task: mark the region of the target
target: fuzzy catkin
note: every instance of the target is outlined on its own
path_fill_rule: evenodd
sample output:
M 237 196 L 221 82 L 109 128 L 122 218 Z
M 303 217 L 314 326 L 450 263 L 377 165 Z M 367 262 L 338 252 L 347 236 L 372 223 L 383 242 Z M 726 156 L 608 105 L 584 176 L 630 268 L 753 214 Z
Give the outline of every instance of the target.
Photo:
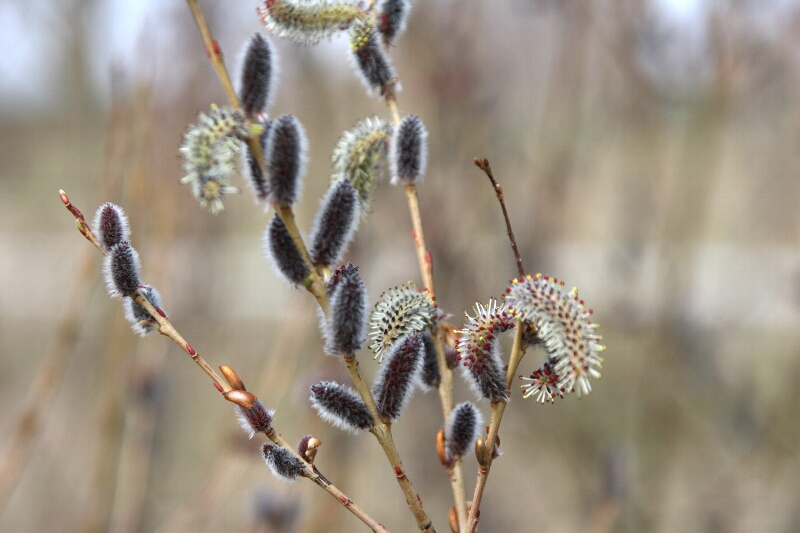
M 140 263 L 138 254 L 130 245 L 127 241 L 122 241 L 111 248 L 108 253 L 104 261 L 104 272 L 106 284 L 110 295 L 117 298 L 133 295 L 142 283 L 140 277 Z
M 105 203 L 98 208 L 94 217 L 92 227 L 103 251 L 107 252 L 115 245 L 123 241 L 128 240 L 130 233 L 128 220 L 123 211 L 119 206 L 111 203 Z
M 296 480 L 299 475 L 301 475 L 305 467 L 303 462 L 292 454 L 289 450 L 279 446 L 266 443 L 262 445 L 262 455 L 267 465 L 272 473 L 277 479 L 288 482 Z
M 328 267 L 338 263 L 355 232 L 360 212 L 358 194 L 348 180 L 344 180 L 332 185 L 322 200 L 320 208 L 315 217 L 311 234 L 309 252 L 312 262 L 319 267 Z
M 445 431 L 447 447 L 450 457 L 454 459 L 460 457 L 470 449 L 479 435 L 483 425 L 483 417 L 474 404 L 470 402 L 465 402 L 453 408 L 448 417 L 447 426 Z
M 382 416 L 393 420 L 397 419 L 410 398 L 413 391 L 413 384 L 418 378 L 421 371 L 424 354 L 424 345 L 421 335 L 413 334 L 400 339 L 387 354 L 383 363 L 380 367 L 372 391 L 378 411 Z
M 274 411 L 266 408 L 260 400 L 256 400 L 253 404 L 250 409 L 237 405 L 235 409 L 240 426 L 251 439 L 256 433 L 267 433 L 272 429 L 271 424 L 273 419 Z
M 338 428 L 355 433 L 360 430 L 366 430 L 373 427 L 373 420 L 362 399 L 354 390 L 334 382 L 322 381 L 311 386 L 311 399 L 312 406 L 322 418 Z
M 248 183 L 249 187 L 253 193 L 257 202 L 265 202 L 269 196 L 269 183 L 264 174 L 262 167 L 256 159 L 255 155 L 249 147 L 243 142 L 242 155 L 243 153 L 242 172 Z M 269 119 L 263 117 L 259 119 L 259 124 L 264 128 L 259 137 L 262 150 L 262 155 L 266 153 L 266 143 L 272 123 Z
M 275 120 L 270 127 L 267 139 L 265 156 L 269 167 L 269 188 L 271 201 L 276 204 L 292 205 L 296 202 L 299 196 L 302 175 L 304 171 L 305 157 L 307 142 L 305 134 L 298 120 L 290 115 L 282 115 Z
M 373 93 L 377 90 L 382 94 L 394 79 L 396 74 L 376 38 L 374 29 L 366 19 L 358 18 L 353 23 L 350 30 L 350 46 L 355 66 L 365 86 Z
M 419 183 L 423 181 L 427 162 L 427 131 L 421 119 L 415 115 L 408 115 L 402 119 L 395 129 L 392 138 L 389 155 L 389 159 L 392 178 L 392 184 L 404 183 L 406 184 Z
M 265 0 L 265 7 L 259 9 L 261 20 L 269 32 L 279 38 L 288 38 L 300 44 L 315 44 L 325 37 L 347 28 L 355 18 L 361 15 L 361 8 L 352 1 L 344 0 L 315 0 L 311 3 L 307 0 Z
M 325 324 L 326 352 L 332 355 L 340 355 L 344 357 L 352 357 L 361 347 L 366 339 L 366 321 L 367 299 L 366 289 L 356 268 L 351 268 L 336 272 L 340 274 L 331 293 L 329 303 L 330 314 Z
M 239 78 L 239 97 L 243 111 L 249 116 L 254 116 L 260 113 L 265 113 L 273 95 L 276 82 L 277 67 L 275 54 L 270 41 L 260 33 L 255 33 L 246 44 Z
M 263 248 L 265 255 L 274 267 L 277 273 L 290 284 L 295 285 L 302 283 L 310 274 L 309 270 L 286 227 L 280 217 L 276 213 L 265 231 L 263 239 Z
M 383 37 L 385 46 L 390 46 L 398 36 L 404 32 L 410 8 L 410 3 L 406 0 L 381 0 L 377 6 L 377 22 L 376 27 Z
M 130 297 L 125 297 L 123 301 L 123 305 L 125 312 L 125 317 L 132 325 L 133 331 L 139 335 L 144 336 L 155 330 L 158 324 L 156 320 L 150 314 L 147 310 L 136 302 Z M 162 309 L 162 300 L 159 291 L 153 287 L 148 285 L 144 285 L 144 295 L 154 308 L 158 309 Z

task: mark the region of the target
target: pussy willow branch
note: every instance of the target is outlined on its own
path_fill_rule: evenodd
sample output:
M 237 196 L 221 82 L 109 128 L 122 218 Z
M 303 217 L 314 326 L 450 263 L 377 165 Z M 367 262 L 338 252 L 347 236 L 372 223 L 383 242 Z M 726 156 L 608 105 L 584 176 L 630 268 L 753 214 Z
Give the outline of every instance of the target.
M 218 390 L 224 394 L 233 390 L 229 383 L 217 374 L 207 363 L 188 343 L 178 332 L 160 309 L 155 308 L 140 291 L 132 299 L 143 308 L 157 321 L 159 332 L 170 338 L 192 357 L 192 358 L 214 382 Z M 290 444 L 285 441 L 273 428 L 265 435 L 276 444 L 285 448 L 301 460 L 304 466 L 303 475 L 316 483 L 330 494 L 338 499 L 340 503 L 375 532 L 388 533 L 386 529 L 367 514 L 343 493 L 320 474 L 299 455 Z M 60 197 L 65 206 L 76 218 L 76 223 L 81 234 L 94 245 L 103 255 L 107 255 L 99 245 L 99 242 L 88 225 L 79 209 L 71 204 L 65 192 L 60 190 Z
M 507 402 L 503 400 L 492 404 L 492 414 L 488 433 L 484 446 L 487 465 L 479 467 L 478 476 L 469 515 L 469 522 L 467 528 L 468 533 L 474 533 L 477 529 L 481 499 L 484 491 L 492 461 L 492 452 Z M 474 163 L 485 172 L 491 182 L 503 212 L 508 234 L 514 254 L 520 277 L 524 278 L 525 272 L 516 243 L 509 216 L 504 201 L 503 189 L 495 180 L 488 159 L 475 158 Z M 516 324 L 516 330 L 508 365 L 505 384 L 506 390 L 510 390 L 517 369 L 522 358 L 525 354 L 525 348 L 523 340 L 524 323 L 518 320 Z
M 306 246 L 296 225 L 291 207 L 287 206 L 280 206 L 277 211 L 311 273 L 311 283 L 306 287 L 316 298 L 325 314 L 328 308 L 326 287 L 315 267 L 311 262 Z M 233 106 L 240 107 L 234 91 L 218 44 L 213 38 L 200 8 L 195 0 L 186 0 L 201 32 L 212 62 Z M 431 522 L 423 508 L 420 500 L 404 473 L 401 477 L 398 473 L 398 482 L 414 515 L 421 530 L 426 531 L 434 531 Z M 384 451 L 391 465 L 397 470 L 404 471 L 391 436 L 390 426 L 387 425 L 385 431 L 373 431 Z M 374 405 L 374 400 L 368 387 L 358 372 L 351 372 L 351 376 L 365 403 Z M 258 135 L 251 135 L 247 142 L 264 171 L 264 160 Z M 400 119 L 395 108 L 395 116 Z
M 413 238 L 424 285 L 435 302 L 435 291 L 433 279 L 433 270 L 432 257 L 426 246 L 421 217 L 416 183 L 406 185 L 406 193 L 413 229 Z M 433 338 L 440 375 L 440 382 L 438 390 L 445 425 L 453 408 L 453 373 L 447 364 L 443 333 L 442 328 L 436 327 L 433 333 Z M 462 459 L 458 458 L 448 470 L 448 475 L 453 493 L 456 512 L 459 520 L 459 528 L 463 533 L 467 517 L 467 508 L 463 476 Z M 393 123 L 396 127 L 401 121 L 396 95 L 395 81 L 385 91 L 383 96 L 392 116 Z
M 236 109 L 240 109 L 241 105 L 232 84 L 220 46 L 213 36 L 203 14 L 196 0 L 186 0 L 196 22 L 204 41 L 207 54 L 222 84 L 231 105 Z M 300 233 L 295 222 L 293 212 L 290 206 L 276 206 L 276 211 L 282 220 L 294 243 L 300 252 L 310 272 L 311 281 L 306 287 L 315 297 L 323 309 L 327 310 L 327 295 L 324 282 L 312 263 Z M 246 143 L 252 152 L 263 173 L 266 174 L 265 161 L 260 139 L 260 132 L 254 132 L 246 139 Z

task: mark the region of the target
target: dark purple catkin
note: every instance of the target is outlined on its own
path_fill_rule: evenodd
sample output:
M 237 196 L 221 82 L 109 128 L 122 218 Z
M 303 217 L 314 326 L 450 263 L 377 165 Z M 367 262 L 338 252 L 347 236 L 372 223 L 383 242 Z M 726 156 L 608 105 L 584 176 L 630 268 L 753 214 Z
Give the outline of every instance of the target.
M 268 134 L 265 155 L 269 169 L 269 185 L 270 199 L 273 203 L 290 205 L 297 201 L 304 167 L 307 143 L 304 131 L 298 120 L 290 115 L 282 115 L 273 122 Z
M 449 414 L 445 432 L 448 454 L 450 459 L 454 459 L 459 457 L 472 448 L 473 444 L 479 435 L 483 426 L 483 418 L 480 412 L 472 402 L 465 402 L 455 407 Z
M 106 283 L 109 293 L 112 297 L 119 298 L 126 296 L 133 295 L 142 283 L 140 279 L 140 264 L 138 254 L 130 245 L 127 241 L 123 241 L 111 247 L 104 261 L 104 274 Z
M 125 317 L 132 325 L 132 329 L 142 337 L 155 330 L 158 324 L 146 309 L 137 303 L 130 297 L 125 297 L 123 303 L 125 313 Z M 153 287 L 148 285 L 144 285 L 144 295 L 154 308 L 159 309 L 162 307 L 162 300 L 159 291 Z
M 276 214 L 266 229 L 263 240 L 263 249 L 265 254 L 274 267 L 277 273 L 290 284 L 296 285 L 301 283 L 309 276 L 310 272 L 281 218 Z
M 322 200 L 320 208 L 315 217 L 311 233 L 311 245 L 309 252 L 312 262 L 319 267 L 328 267 L 339 262 L 356 229 L 360 213 L 359 197 L 357 192 L 347 178 L 332 185 Z
M 367 292 L 356 268 L 344 270 L 332 292 L 329 302 L 329 316 L 325 325 L 326 348 L 327 354 L 351 357 L 361 348 L 366 338 Z
M 387 46 L 391 45 L 396 37 L 403 33 L 410 8 L 409 0 L 383 0 L 378 3 L 377 10 L 377 22 L 376 27 L 383 37 L 384 42 Z
M 431 333 L 427 331 L 422 333 L 425 353 L 424 358 L 421 377 L 421 383 L 423 388 L 427 390 L 433 388 L 438 388 L 441 381 L 441 377 L 438 366 L 435 347 Z
M 330 298 L 341 280 L 353 274 L 358 272 L 359 267 L 355 266 L 351 263 L 339 267 L 332 273 L 327 285 L 327 296 Z
M 256 198 L 257 202 L 265 202 L 269 196 L 269 184 L 263 173 L 262 168 L 256 160 L 256 158 L 252 151 L 245 145 L 242 151 L 243 157 L 242 169 L 249 186 Z M 260 137 L 262 152 L 266 153 L 266 142 L 272 122 L 265 117 L 261 117 L 258 122 L 265 129 L 261 132 Z
M 251 438 L 257 433 L 267 433 L 272 429 L 271 424 L 273 419 L 274 411 L 266 408 L 260 400 L 256 400 L 250 409 L 236 405 L 235 409 L 240 426 Z
M 127 218 L 120 207 L 111 203 L 105 203 L 98 208 L 94 217 L 92 227 L 95 234 L 104 252 L 108 252 L 113 246 L 128 239 L 130 232 Z
M 353 432 L 370 429 L 373 425 L 373 420 L 363 401 L 355 391 L 338 383 L 322 381 L 311 386 L 311 395 L 310 399 L 313 407 L 322 419 L 343 430 Z
M 350 44 L 353 60 L 363 82 L 371 92 L 378 88 L 383 93 L 396 76 L 375 36 L 375 31 L 368 21 L 362 17 L 354 21 L 350 31 Z
M 424 355 L 424 343 L 420 334 L 412 334 L 401 339 L 395 343 L 384 358 L 384 362 L 379 368 L 377 377 L 372 389 L 377 408 L 381 416 L 391 419 L 397 419 L 412 394 L 414 382 L 418 379 L 422 366 Z
M 282 447 L 273 444 L 265 443 L 262 447 L 262 454 L 267 465 L 275 477 L 280 480 L 290 482 L 296 480 L 299 475 L 301 475 L 305 468 L 305 464 L 288 450 Z
M 427 132 L 421 119 L 415 115 L 408 115 L 396 126 L 392 137 L 389 155 L 389 161 L 392 178 L 392 184 L 405 183 L 405 184 L 420 183 L 424 178 L 427 161 Z
M 256 33 L 246 44 L 241 65 L 241 70 L 239 78 L 239 96 L 243 111 L 249 116 L 265 113 L 270 103 L 276 83 L 276 76 L 277 72 L 276 57 L 270 41 L 260 33 Z

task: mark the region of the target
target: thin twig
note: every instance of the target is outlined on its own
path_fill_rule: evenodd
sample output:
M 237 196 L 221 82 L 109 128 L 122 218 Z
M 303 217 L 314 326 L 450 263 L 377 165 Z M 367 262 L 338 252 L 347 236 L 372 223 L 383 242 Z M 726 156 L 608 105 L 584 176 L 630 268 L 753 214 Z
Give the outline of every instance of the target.
M 519 274 L 521 278 L 525 278 L 525 273 L 517 246 L 509 217 L 504 200 L 504 195 L 502 187 L 495 181 L 488 159 L 474 158 L 474 164 L 484 171 L 491 182 L 503 212 L 508 234 L 514 254 Z
M 155 308 L 140 291 L 131 297 L 135 302 L 141 306 L 157 321 L 159 331 L 171 339 L 189 354 L 192 358 L 214 382 L 220 392 L 225 393 L 233 390 L 229 383 L 218 375 L 175 329 L 160 308 Z M 389 533 L 384 527 L 368 515 L 337 488 L 325 479 L 298 454 L 291 445 L 284 440 L 276 430 L 272 429 L 265 435 L 276 444 L 285 448 L 298 458 L 302 460 L 305 466 L 304 475 L 325 489 L 330 494 L 337 498 L 342 505 L 366 524 L 375 532 Z M 61 189 L 60 196 L 65 206 L 76 218 L 80 232 L 102 252 L 106 255 L 100 247 L 99 242 L 89 226 L 79 223 L 85 220 L 80 210 L 71 204 L 65 192 Z M 392 450 L 396 453 L 389 432 L 388 441 Z

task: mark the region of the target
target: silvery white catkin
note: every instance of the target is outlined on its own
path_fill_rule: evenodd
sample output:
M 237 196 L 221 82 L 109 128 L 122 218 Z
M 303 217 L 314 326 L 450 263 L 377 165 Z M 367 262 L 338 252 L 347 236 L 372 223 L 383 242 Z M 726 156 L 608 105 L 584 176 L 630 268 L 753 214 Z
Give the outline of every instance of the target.
M 395 128 L 390 146 L 389 161 L 392 178 L 392 184 L 405 183 L 405 184 L 420 183 L 424 178 L 427 161 L 427 131 L 421 119 L 415 115 L 406 115 Z
M 311 233 L 309 253 L 313 264 L 319 267 L 329 267 L 339 262 L 355 232 L 360 212 L 360 206 L 358 194 L 348 179 L 333 183 L 322 200 L 320 208 L 316 214 Z
M 373 427 L 373 420 L 362 399 L 354 390 L 334 382 L 322 381 L 311 386 L 311 399 L 312 406 L 322 418 L 338 428 L 355 433 L 360 430 L 366 430 Z
M 281 278 L 293 285 L 301 284 L 309 276 L 310 272 L 286 227 L 280 217 L 276 214 L 266 229 L 263 239 L 263 248 L 265 255 Z
M 157 326 L 157 322 L 153 316 L 143 307 L 136 302 L 130 297 L 125 297 L 123 301 L 123 305 L 125 313 L 125 317 L 132 325 L 133 331 L 142 337 L 155 330 Z M 162 300 L 159 291 L 150 285 L 144 285 L 144 295 L 154 308 L 158 309 L 162 309 Z
M 421 371 L 424 354 L 424 345 L 421 334 L 413 334 L 402 338 L 395 343 L 384 358 L 383 364 L 379 367 L 378 374 L 372 389 L 373 394 L 378 411 L 382 416 L 392 419 L 397 419 L 410 398 L 413 391 L 413 385 L 417 380 Z
M 130 245 L 127 241 L 123 241 L 111 247 L 104 261 L 104 274 L 106 283 L 109 293 L 112 297 L 119 298 L 134 294 L 138 288 L 142 283 L 140 279 L 140 263 L 138 254 Z
M 356 267 L 349 264 L 345 268 L 337 270 L 329 282 L 329 288 L 334 281 L 329 301 L 329 316 L 325 324 L 326 352 L 331 355 L 339 355 L 345 357 L 352 357 L 361 347 L 366 339 L 367 292 Z
M 292 454 L 289 450 L 273 444 L 265 443 L 262 447 L 262 455 L 267 465 L 275 477 L 280 480 L 290 482 L 295 480 L 303 471 L 305 467 L 303 462 Z
M 267 139 L 265 157 L 268 163 L 270 199 L 273 203 L 291 205 L 298 201 L 302 175 L 304 170 L 307 142 L 305 134 L 298 120 L 290 115 L 282 115 L 275 120 L 270 127 Z
M 247 42 L 244 49 L 239 78 L 239 97 L 243 111 L 249 116 L 254 116 L 260 113 L 266 113 L 271 101 L 277 81 L 277 66 L 276 57 L 270 40 L 259 33 L 255 33 Z
M 123 241 L 128 240 L 130 233 L 128 220 L 123 211 L 120 207 L 112 203 L 105 203 L 98 208 L 94 217 L 92 227 L 103 251 L 107 252 L 115 245 Z

